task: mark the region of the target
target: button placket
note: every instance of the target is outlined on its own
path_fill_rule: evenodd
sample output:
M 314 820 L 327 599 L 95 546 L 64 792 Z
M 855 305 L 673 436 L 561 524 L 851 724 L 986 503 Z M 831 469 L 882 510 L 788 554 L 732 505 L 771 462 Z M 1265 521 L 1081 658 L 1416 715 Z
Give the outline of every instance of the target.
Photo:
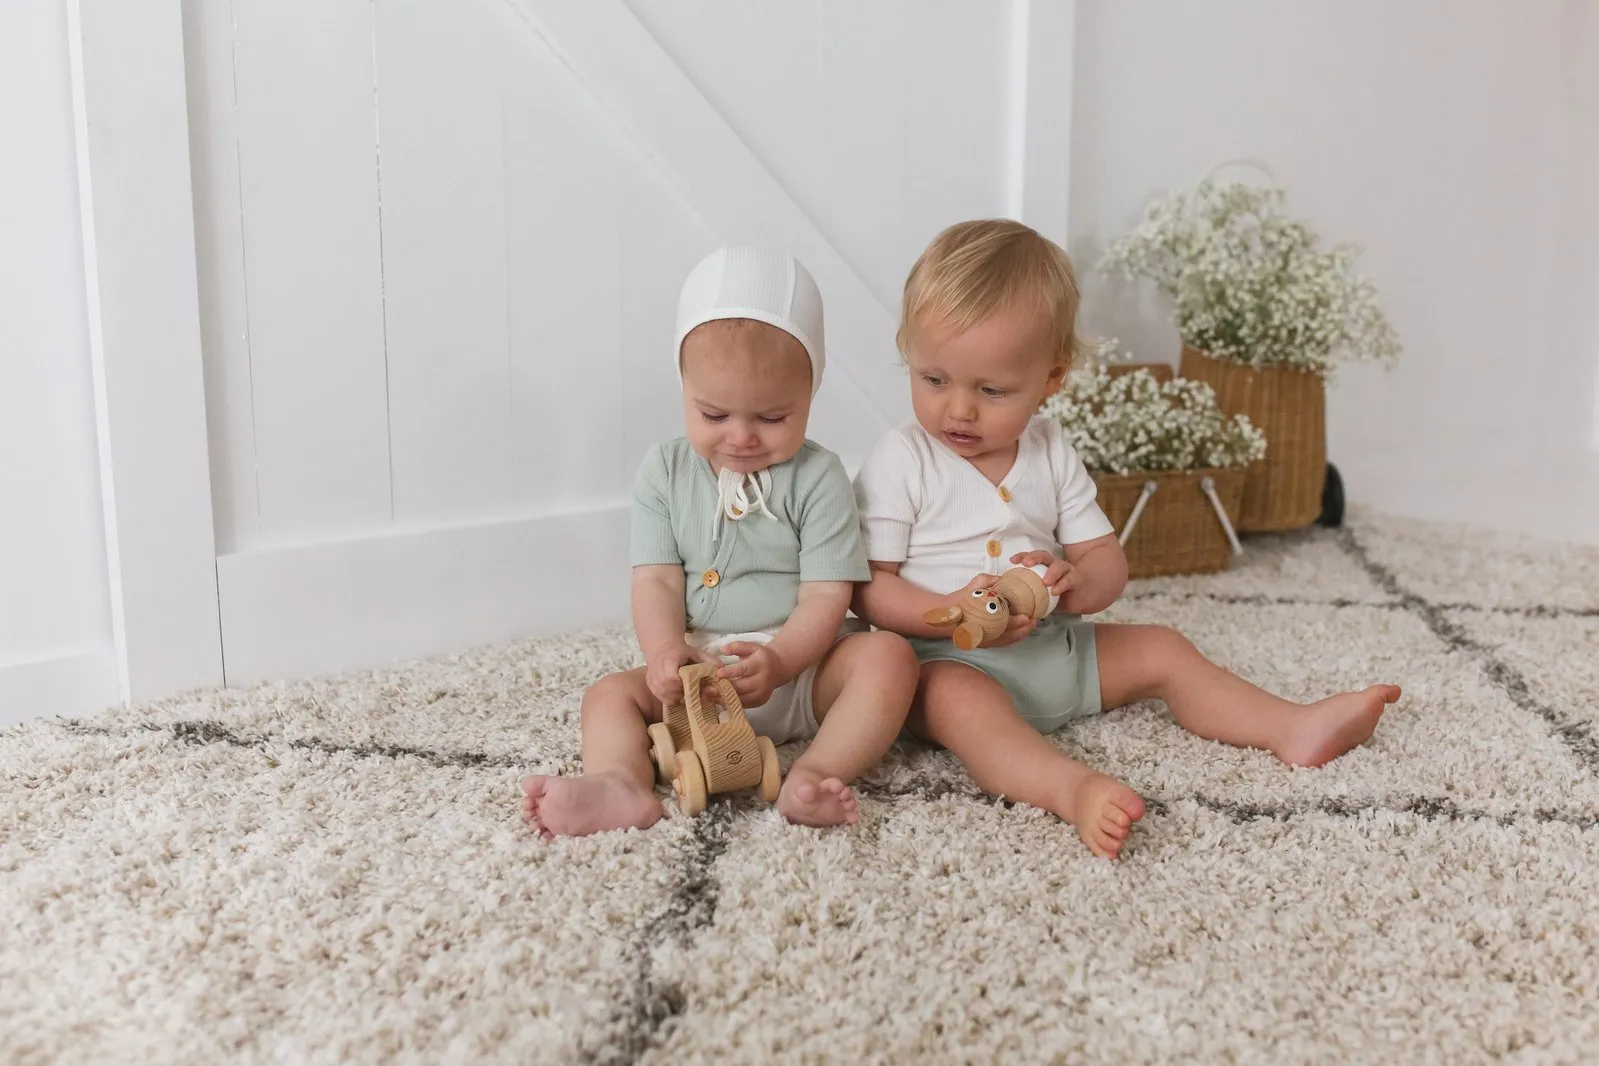
M 1001 502 L 1003 521 L 984 545 L 984 572 L 996 575 L 1002 570 L 1003 537 L 1007 532 L 1018 525 L 1013 493 L 1007 486 L 1000 484 L 995 487 L 996 494 Z

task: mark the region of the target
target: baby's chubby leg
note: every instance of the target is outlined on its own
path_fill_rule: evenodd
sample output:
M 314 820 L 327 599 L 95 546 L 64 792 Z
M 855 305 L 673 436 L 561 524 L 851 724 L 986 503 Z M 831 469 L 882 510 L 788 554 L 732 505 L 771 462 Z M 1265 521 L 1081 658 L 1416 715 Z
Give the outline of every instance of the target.
M 1289 765 L 1320 767 L 1368 740 L 1385 711 L 1402 696 L 1399 686 L 1380 684 L 1334 695 L 1307 705 L 1299 705 L 1266 692 L 1208 660 L 1187 638 L 1166 626 L 1098 624 L 1095 631 L 1103 702 L 1106 709 L 1149 698 L 1163 699 L 1178 723 L 1198 736 L 1238 746 L 1267 750 Z
M 523 815 L 529 826 L 547 839 L 562 835 L 580 836 L 611 829 L 650 827 L 665 814 L 654 794 L 654 768 L 649 756 L 648 722 L 659 717 L 645 680 L 644 668 L 604 676 L 585 692 L 581 710 L 583 770 L 582 777 L 529 776 L 523 779 Z
M 963 663 L 936 660 L 922 666 L 920 691 L 909 720 L 913 733 L 943 745 L 958 757 L 976 783 L 986 792 L 1049 810 L 1073 825 L 1093 854 L 1115 859 L 1126 841 L 1132 824 L 1145 814 L 1142 799 L 1125 785 L 1068 757 L 1018 715 L 1008 694 L 998 681 Z
M 778 799 L 778 809 L 791 822 L 816 826 L 852 824 L 859 820 L 858 801 L 847 784 L 884 755 L 902 728 L 917 682 L 917 663 L 910 645 L 897 634 L 882 631 L 850 635 L 832 647 L 819 664 L 812 691 L 813 708 L 820 731 L 789 771 Z

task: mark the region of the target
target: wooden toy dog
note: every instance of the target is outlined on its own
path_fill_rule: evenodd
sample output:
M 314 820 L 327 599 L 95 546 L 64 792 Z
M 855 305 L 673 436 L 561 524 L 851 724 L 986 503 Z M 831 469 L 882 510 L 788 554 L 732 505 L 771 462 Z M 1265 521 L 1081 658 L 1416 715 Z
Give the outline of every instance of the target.
M 760 798 L 775 803 L 781 786 L 781 773 L 775 746 L 769 738 L 755 735 L 731 680 L 715 677 L 718 666 L 696 662 L 680 669 L 685 699 L 664 707 L 663 722 L 648 727 L 659 782 L 671 781 L 683 812 L 692 817 L 705 809 L 708 796 L 758 785 Z M 707 704 L 703 690 L 706 685 L 713 685 L 718 699 Z
M 1050 592 L 1036 570 L 1024 567 L 1012 567 L 990 588 L 973 590 L 960 605 L 935 608 L 924 613 L 924 621 L 931 625 L 953 629 L 952 638 L 957 647 L 967 650 L 992 642 L 1004 633 L 1012 617 L 1018 615 L 1040 620 L 1050 611 Z

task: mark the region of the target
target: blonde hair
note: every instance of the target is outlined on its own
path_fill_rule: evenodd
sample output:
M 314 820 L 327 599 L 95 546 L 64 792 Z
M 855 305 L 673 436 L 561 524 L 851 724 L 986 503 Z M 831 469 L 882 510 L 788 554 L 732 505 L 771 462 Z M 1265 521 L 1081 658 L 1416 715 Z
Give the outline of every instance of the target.
M 1000 310 L 1031 300 L 1050 318 L 1056 363 L 1069 366 L 1085 349 L 1075 330 L 1080 294 L 1074 270 L 1063 249 L 1020 221 L 996 219 L 962 222 L 945 229 L 931 243 L 912 268 L 905 285 L 896 343 L 902 355 L 907 355 L 910 330 L 930 320 L 963 332 Z

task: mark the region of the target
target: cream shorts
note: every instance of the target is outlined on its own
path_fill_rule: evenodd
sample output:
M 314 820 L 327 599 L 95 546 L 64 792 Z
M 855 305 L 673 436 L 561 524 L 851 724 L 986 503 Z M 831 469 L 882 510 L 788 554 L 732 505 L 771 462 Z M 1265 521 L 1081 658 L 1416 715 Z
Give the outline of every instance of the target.
M 813 665 L 802 672 L 792 681 L 774 690 L 767 702 L 756 708 L 744 708 L 746 717 L 756 734 L 770 738 L 777 745 L 814 738 L 819 728 L 813 705 L 813 691 L 817 666 Z M 725 634 L 701 631 L 689 631 L 685 639 L 691 646 L 717 655 L 729 643 L 744 642 L 764 645 L 772 641 L 776 631 Z M 855 619 L 848 619 L 834 643 L 853 633 L 864 631 L 864 627 L 854 623 Z M 725 665 L 738 661 L 735 655 L 719 655 Z

